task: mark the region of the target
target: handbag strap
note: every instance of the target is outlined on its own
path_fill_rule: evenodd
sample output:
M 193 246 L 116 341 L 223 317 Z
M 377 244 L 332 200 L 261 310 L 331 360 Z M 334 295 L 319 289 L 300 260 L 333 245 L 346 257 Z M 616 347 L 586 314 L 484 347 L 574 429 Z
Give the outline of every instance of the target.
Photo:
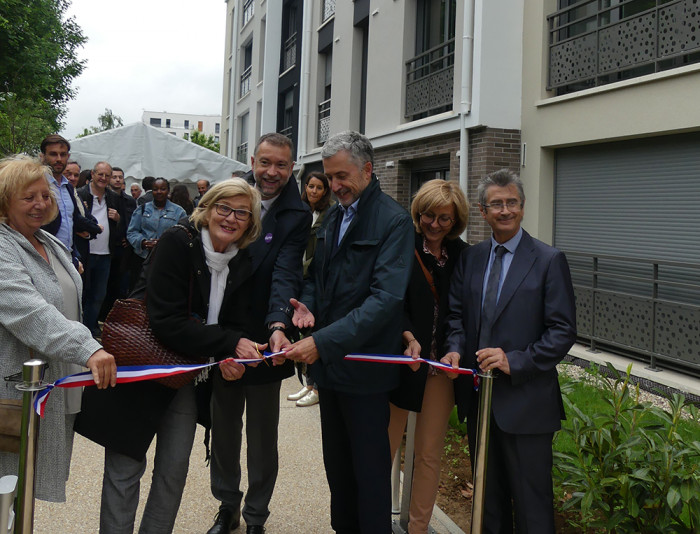
M 424 264 L 420 256 L 418 251 L 414 247 L 414 252 L 415 256 L 418 261 L 421 268 L 436 302 L 439 302 L 439 297 L 437 292 L 432 274 L 428 270 Z

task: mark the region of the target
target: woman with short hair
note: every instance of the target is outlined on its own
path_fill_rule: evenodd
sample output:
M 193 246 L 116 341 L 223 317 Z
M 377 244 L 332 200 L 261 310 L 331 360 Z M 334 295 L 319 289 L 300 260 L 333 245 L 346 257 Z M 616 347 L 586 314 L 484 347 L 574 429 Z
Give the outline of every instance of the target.
M 415 228 L 415 256 L 404 304 L 404 324 L 403 339 L 406 355 L 437 361 L 444 355 L 443 348 L 445 333 L 444 321 L 448 308 L 447 304 L 450 278 L 459 256 L 468 245 L 458 236 L 467 228 L 468 208 L 465 196 L 456 182 L 435 179 L 425 183 L 416 194 L 411 206 L 411 213 Z M 415 363 L 410 368 L 402 365 L 400 386 L 391 395 L 389 432 L 392 456 L 396 454 L 405 428 L 409 411 L 417 412 L 413 482 L 409 512 L 408 533 L 427 533 L 439 484 L 441 457 L 450 414 L 455 404 L 454 383 L 446 374 L 425 363 Z
M 49 362 L 44 381 L 52 382 L 66 375 L 82 371 L 85 365 L 92 371 L 95 384 L 102 388 L 116 384 L 116 366 L 113 357 L 105 351 L 80 321 L 82 313 L 81 302 L 82 282 L 72 262 L 70 253 L 60 241 L 40 227 L 57 217 L 58 208 L 46 177 L 47 168 L 31 158 L 16 156 L 0 160 L 0 284 L 0 376 L 5 377 L 22 371 L 23 362 L 34 357 Z M 65 502 L 65 485 L 68 478 L 73 444 L 73 422 L 80 409 L 80 389 L 56 388 L 46 406 L 46 416 L 42 421 L 38 445 L 36 495 L 39 499 L 56 502 Z M 18 454 L 0 451 L 0 475 L 17 474 Z M 22 394 L 10 382 L 6 382 L 0 397 L 21 399 Z

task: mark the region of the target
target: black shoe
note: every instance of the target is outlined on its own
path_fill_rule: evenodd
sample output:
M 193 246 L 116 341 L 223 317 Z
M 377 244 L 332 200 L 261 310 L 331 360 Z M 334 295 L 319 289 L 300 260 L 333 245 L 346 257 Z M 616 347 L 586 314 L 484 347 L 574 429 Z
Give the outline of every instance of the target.
M 207 532 L 207 534 L 228 534 L 239 527 L 240 523 L 240 516 L 233 518 L 233 511 L 227 508 L 221 508 L 215 517 L 214 524 Z
M 246 534 L 264 534 L 266 531 L 265 527 L 261 525 L 247 525 L 246 530 Z

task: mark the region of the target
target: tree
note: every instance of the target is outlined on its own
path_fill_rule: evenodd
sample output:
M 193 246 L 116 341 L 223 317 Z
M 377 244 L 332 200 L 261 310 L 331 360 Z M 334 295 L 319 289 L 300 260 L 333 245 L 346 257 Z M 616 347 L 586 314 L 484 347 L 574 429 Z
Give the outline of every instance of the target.
M 111 109 L 105 108 L 105 112 L 98 116 L 98 120 L 99 126 L 92 126 L 89 128 L 84 128 L 83 132 L 75 137 L 79 138 L 96 133 L 123 126 L 123 120 L 119 116 L 114 114 Z
M 206 135 L 194 129 L 190 136 L 190 141 L 194 142 L 194 143 L 209 149 L 215 152 L 220 153 L 220 143 L 217 141 L 215 141 L 213 135 Z
M 60 130 L 68 101 L 74 97 L 76 91 L 71 88 L 71 82 L 84 70 L 85 62 L 77 60 L 77 51 L 86 41 L 82 31 L 73 18 L 64 19 L 71 0 L 1 0 L 0 5 L 0 152 L 5 154 L 19 152 L 36 152 L 39 143 L 44 136 Z

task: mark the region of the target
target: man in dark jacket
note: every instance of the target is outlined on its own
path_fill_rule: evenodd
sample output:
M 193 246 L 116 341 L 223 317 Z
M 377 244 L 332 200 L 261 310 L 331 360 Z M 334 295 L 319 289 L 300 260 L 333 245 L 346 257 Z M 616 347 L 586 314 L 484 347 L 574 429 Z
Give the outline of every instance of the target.
M 87 212 L 94 216 L 97 221 L 103 228 L 103 232 L 90 242 L 90 257 L 89 266 L 85 276 L 86 286 L 83 293 L 84 314 L 83 323 L 92 330 L 94 336 L 99 336 L 100 332 L 97 324 L 98 314 L 106 292 L 111 262 L 111 256 L 120 245 L 125 236 L 125 223 L 126 219 L 125 208 L 121 197 L 107 187 L 110 182 L 112 174 L 112 168 L 108 162 L 98 162 L 93 168 L 91 181 L 78 190 L 78 194 L 87 207 Z
M 242 513 L 247 525 L 247 533 L 262 533 L 269 513 L 268 507 L 276 480 L 278 468 L 277 436 L 279 416 L 279 396 L 281 380 L 293 374 L 293 362 L 280 359 L 277 366 L 260 364 L 255 368 L 248 368 L 243 379 L 234 382 L 224 381 L 218 372 L 214 372 L 212 406 L 212 437 L 211 486 L 214 497 L 221 501 L 220 510 L 208 534 L 227 534 L 240 523 L 242 493 L 240 489 L 240 454 L 244 407 L 246 414 L 248 488 Z M 249 309 L 251 339 L 262 344 L 269 343 L 268 350 L 277 351 L 291 344 L 287 336 L 287 329 L 291 327 L 290 299 L 299 296 L 302 283 L 302 262 L 311 223 L 311 215 L 308 208 L 301 200 L 296 181 L 293 176 L 292 142 L 282 134 L 270 133 L 258 139 L 251 162 L 252 172 L 246 177 L 262 194 L 262 234 L 249 248 L 253 268 L 251 305 Z
M 381 190 L 378 179 L 373 173 L 373 149 L 368 139 L 357 132 L 343 132 L 329 139 L 322 149 L 324 171 L 340 204 L 330 209 L 322 226 L 316 233 L 317 247 L 299 304 L 295 301 L 294 325 L 301 327 L 315 326 L 313 334 L 294 344 L 287 354 L 288 358 L 311 364 L 311 374 L 319 390 L 324 461 L 331 494 L 331 526 L 338 533 L 391 532 L 391 459 L 387 428 L 389 421 L 389 392 L 398 385 L 398 365 L 345 361 L 346 354 L 361 353 L 400 354 L 403 302 L 413 260 L 413 226 L 409 214 Z

